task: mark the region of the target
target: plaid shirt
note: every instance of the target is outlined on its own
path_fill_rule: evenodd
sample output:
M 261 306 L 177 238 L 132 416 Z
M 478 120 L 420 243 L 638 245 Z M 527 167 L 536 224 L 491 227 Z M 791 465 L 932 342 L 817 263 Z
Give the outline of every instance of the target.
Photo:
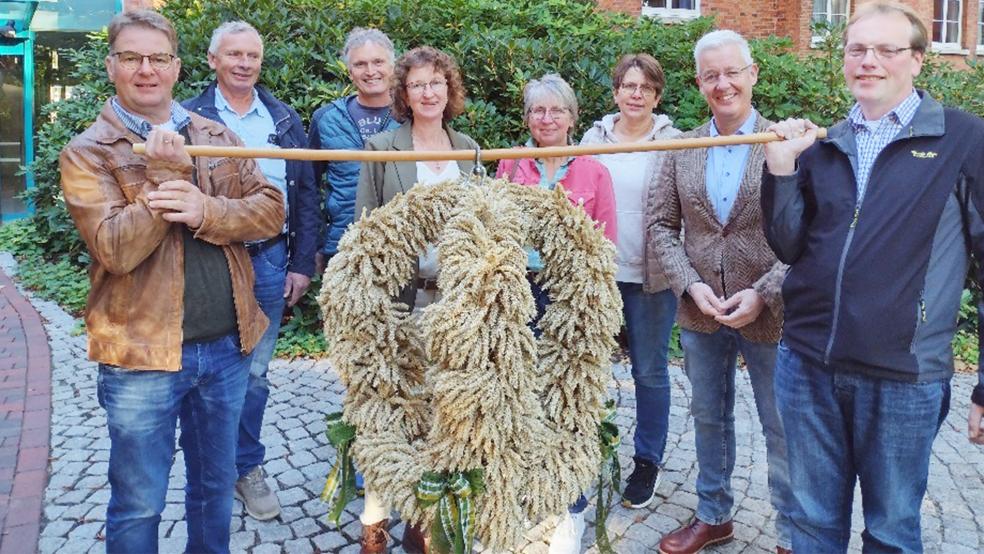
M 919 95 L 914 91 L 892 110 L 876 121 L 866 121 L 859 104 L 855 104 L 851 109 L 848 115 L 848 120 L 854 133 L 857 145 L 858 157 L 857 172 L 856 176 L 858 195 L 858 204 L 863 199 L 872 166 L 878 155 L 898 134 L 904 127 L 910 123 L 921 101 Z
M 114 111 L 126 128 L 145 140 L 154 126 L 144 119 L 125 110 L 119 103 L 118 98 L 114 97 L 111 100 L 111 105 Z M 159 125 L 171 130 L 179 131 L 189 124 L 191 120 L 187 111 L 178 103 L 172 100 L 171 107 L 170 117 L 169 121 Z

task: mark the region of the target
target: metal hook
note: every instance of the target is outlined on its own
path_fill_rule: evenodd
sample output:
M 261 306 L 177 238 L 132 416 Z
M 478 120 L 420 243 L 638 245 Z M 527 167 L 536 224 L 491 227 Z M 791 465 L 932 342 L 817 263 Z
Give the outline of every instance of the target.
M 481 149 L 476 146 L 475 151 L 474 164 L 472 173 L 476 177 L 478 177 L 479 184 L 485 184 L 488 176 L 487 171 L 482 163 L 481 154 Z

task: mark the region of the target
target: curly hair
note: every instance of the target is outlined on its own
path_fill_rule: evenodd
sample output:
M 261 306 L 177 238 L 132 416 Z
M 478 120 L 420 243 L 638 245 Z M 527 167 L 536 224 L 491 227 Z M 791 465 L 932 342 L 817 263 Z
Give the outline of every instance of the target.
M 412 69 L 429 65 L 433 66 L 435 71 L 443 74 L 447 82 L 447 103 L 444 110 L 442 119 L 445 123 L 464 112 L 465 93 L 458 65 L 452 57 L 441 50 L 428 46 L 421 46 L 413 49 L 403 54 L 395 63 L 393 94 L 394 101 L 392 109 L 394 116 L 398 121 L 403 122 L 412 119 L 412 112 L 408 103 L 407 92 L 407 75 Z

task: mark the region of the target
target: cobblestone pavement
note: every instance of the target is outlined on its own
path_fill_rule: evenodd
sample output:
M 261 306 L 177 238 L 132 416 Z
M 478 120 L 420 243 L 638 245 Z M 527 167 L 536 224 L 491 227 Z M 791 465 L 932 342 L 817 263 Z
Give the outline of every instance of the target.
M 339 409 L 344 388 L 327 362 L 309 360 L 277 361 L 270 368 L 272 391 L 262 436 L 268 448 L 265 468 L 278 487 L 283 514 L 271 522 L 258 522 L 245 516 L 240 503 L 234 504 L 231 551 L 256 553 L 357 552 L 361 528 L 357 517 L 362 501 L 351 503 L 338 530 L 325 522 L 326 507 L 318 498 L 335 453 L 324 437 L 323 414 Z M 102 552 L 105 512 L 110 493 L 106 478 L 109 449 L 104 413 L 96 401 L 95 364 L 85 361 L 85 337 L 77 334 L 78 323 L 51 302 L 32 300 L 47 326 L 52 354 L 52 401 L 50 482 L 45 493 L 39 550 L 44 553 Z M 954 377 L 952 409 L 935 444 L 927 496 L 923 504 L 923 529 L 927 552 L 954 554 L 984 552 L 984 449 L 970 445 L 965 437 L 966 416 L 973 379 L 968 374 Z M 678 367 L 671 369 L 673 397 L 664 475 L 656 501 L 648 509 L 627 510 L 617 506 L 610 515 L 609 526 L 618 553 L 653 552 L 660 536 L 693 517 L 697 501 L 694 485 L 696 474 L 693 425 L 688 413 L 689 383 Z M 775 552 L 775 535 L 766 481 L 765 445 L 757 419 L 747 374 L 740 371 L 736 410 L 738 454 L 733 483 L 736 497 L 735 540 L 709 552 Z M 183 460 L 179 451 L 173 467 L 160 532 L 162 553 L 181 552 L 185 544 Z M 616 365 L 613 394 L 619 401 L 617 420 L 624 440 L 620 452 L 624 477 L 631 468 L 631 434 L 633 429 L 634 393 L 628 369 Z M 517 553 L 545 553 L 555 517 L 528 529 Z M 860 497 L 856 496 L 852 551 L 860 551 Z M 393 525 L 394 551 L 399 552 L 398 538 L 402 536 L 402 523 Z M 593 552 L 594 529 L 589 525 L 584 547 Z M 594 520 L 593 505 L 587 513 L 589 522 Z

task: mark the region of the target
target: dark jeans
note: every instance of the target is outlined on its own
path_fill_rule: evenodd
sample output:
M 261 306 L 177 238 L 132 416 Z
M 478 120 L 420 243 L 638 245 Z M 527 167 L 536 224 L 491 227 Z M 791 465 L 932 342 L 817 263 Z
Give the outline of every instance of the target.
M 249 360 L 241 355 L 238 335 L 232 334 L 209 342 L 184 345 L 182 349 L 182 369 L 176 372 L 121 369 L 100 364 L 97 384 L 99 404 L 106 410 L 111 445 L 108 471 L 111 493 L 106 519 L 106 552 L 111 553 L 157 553 L 158 527 L 165 504 L 169 474 L 175 450 L 176 425 L 180 419 L 181 433 L 179 441 L 184 453 L 186 472 L 186 512 L 188 536 L 186 550 L 192 552 L 224 553 L 229 551 L 232 490 L 236 477 L 235 464 L 236 431 L 244 398 Z
M 236 465 L 239 477 L 243 477 L 256 467 L 262 465 L 265 455 L 265 447 L 260 440 L 261 427 L 269 394 L 268 367 L 276 345 L 285 304 L 283 295 L 288 261 L 287 241 L 282 239 L 278 244 L 271 246 L 251 257 L 255 278 L 254 293 L 260 307 L 271 322 L 251 354 L 249 378 L 239 426 Z
M 950 378 L 918 383 L 880 379 L 821 366 L 780 344 L 775 377 L 777 404 L 787 435 L 791 479 L 796 501 L 791 515 L 793 524 L 792 545 L 796 552 L 846 552 L 850 536 L 852 504 L 856 481 L 860 480 L 865 526 L 862 536 L 864 553 L 921 553 L 920 508 L 927 487 L 929 462 L 933 441 L 949 409 Z

